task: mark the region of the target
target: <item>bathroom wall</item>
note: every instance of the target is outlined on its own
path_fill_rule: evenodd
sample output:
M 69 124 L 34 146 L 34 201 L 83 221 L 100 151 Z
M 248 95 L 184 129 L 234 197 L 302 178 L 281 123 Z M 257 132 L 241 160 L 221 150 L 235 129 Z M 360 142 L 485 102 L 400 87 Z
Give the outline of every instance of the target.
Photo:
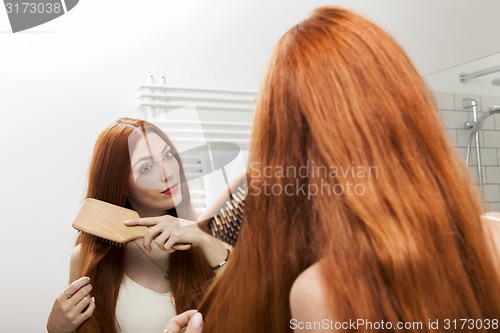
M 500 53 L 496 53 L 465 63 L 430 74 L 425 75 L 425 79 L 426 81 L 433 91 L 458 93 L 463 94 L 491 95 L 495 96 L 500 94 L 500 90 L 499 86 L 493 85 L 491 80 L 500 77 L 500 72 L 494 72 L 490 74 L 474 78 L 465 82 L 459 81 L 459 76 L 463 73 L 468 74 L 499 66 L 500 62 Z
M 500 95 L 496 96 L 476 95 L 458 93 L 440 92 L 434 92 L 440 114 L 452 145 L 458 150 L 465 160 L 467 143 L 470 134 L 470 130 L 464 128 L 464 123 L 472 119 L 472 113 L 471 109 L 465 109 L 462 105 L 463 98 L 474 98 L 478 103 L 478 109 L 480 115 L 494 105 L 500 105 Z M 500 115 L 493 115 L 486 120 L 480 134 L 481 157 L 485 197 L 485 206 L 487 210 L 494 211 L 500 211 Z M 470 163 L 471 165 L 470 169 L 477 181 L 477 161 L 475 147 L 471 150 Z
M 102 129 L 120 116 L 145 117 L 136 105 L 137 85 L 144 83 L 148 75 L 166 75 L 168 85 L 177 86 L 257 90 L 265 67 L 274 45 L 281 34 L 319 5 L 334 4 L 350 7 L 371 18 L 392 34 L 402 44 L 423 75 L 499 51 L 500 37 L 495 17 L 500 10 L 500 1 L 489 0 L 477 5 L 468 0 L 419 0 L 411 1 L 389 0 L 243 0 L 239 1 L 165 0 L 132 1 L 112 0 L 83 0 L 67 14 L 42 26 L 12 35 L 6 10 L 0 10 L 0 108 L 3 118 L 0 134 L 1 152 L 4 159 L 0 171 L 0 201 L 2 216 L 2 240 L 0 244 L 0 258 L 3 273 L 0 278 L 0 332 L 42 332 L 55 296 L 67 286 L 69 255 L 74 244 L 75 232 L 70 225 L 78 210 L 85 192 L 86 175 L 93 144 Z M 471 17 L 482 17 L 473 24 L 463 24 Z M 475 40 L 473 48 L 462 40 Z

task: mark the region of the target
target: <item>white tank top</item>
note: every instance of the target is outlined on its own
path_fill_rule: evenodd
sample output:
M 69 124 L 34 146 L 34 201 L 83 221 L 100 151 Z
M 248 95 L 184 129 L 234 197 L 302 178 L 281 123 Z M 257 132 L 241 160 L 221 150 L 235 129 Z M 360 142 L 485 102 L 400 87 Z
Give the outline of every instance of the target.
M 116 310 L 116 316 L 119 327 L 121 333 L 157 333 L 163 331 L 169 319 L 176 315 L 175 309 L 171 293 L 157 293 L 137 283 L 124 274 L 117 301 Z

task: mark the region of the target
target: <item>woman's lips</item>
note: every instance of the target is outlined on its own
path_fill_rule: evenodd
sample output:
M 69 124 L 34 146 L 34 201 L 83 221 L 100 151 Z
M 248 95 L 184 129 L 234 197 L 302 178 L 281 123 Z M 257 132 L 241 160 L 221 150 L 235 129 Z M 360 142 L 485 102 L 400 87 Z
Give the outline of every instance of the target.
M 168 188 L 164 191 L 163 190 L 162 194 L 170 195 L 178 191 L 179 188 L 179 184 L 177 184 Z

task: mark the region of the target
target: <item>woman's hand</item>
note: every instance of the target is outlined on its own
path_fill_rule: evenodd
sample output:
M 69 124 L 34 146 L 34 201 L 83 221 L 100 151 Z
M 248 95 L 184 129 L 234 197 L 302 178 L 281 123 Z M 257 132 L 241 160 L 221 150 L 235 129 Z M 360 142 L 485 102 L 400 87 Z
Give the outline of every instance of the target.
M 165 216 L 150 218 L 141 218 L 123 222 L 128 226 L 135 226 L 139 225 L 148 227 L 149 229 L 144 237 L 144 248 L 151 253 L 151 245 L 154 241 L 161 251 L 175 252 L 174 244 L 183 244 L 187 243 L 193 246 L 199 246 L 205 255 L 210 266 L 215 267 L 228 258 L 228 251 L 222 242 L 201 230 L 196 222 L 189 221 L 166 215 Z M 218 268 L 216 272 L 221 271 Z M 187 222 L 193 222 L 190 224 Z
M 195 228 L 196 222 L 178 218 L 168 215 L 157 217 L 140 218 L 126 221 L 123 223 L 128 226 L 145 226 L 149 228 L 148 232 L 144 235 L 144 246 L 150 253 L 153 240 L 161 250 L 171 252 L 176 251 L 172 246 L 179 243 L 183 244 L 187 243 L 193 246 L 201 246 L 204 240 L 206 240 L 206 236 L 199 228 Z
M 203 319 L 202 314 L 194 310 L 188 310 L 170 319 L 163 333 L 198 333 L 202 332 L 203 323 Z
M 171 252 L 175 251 L 172 245 L 180 243 L 183 244 L 187 243 L 196 246 L 203 246 L 204 241 L 208 239 L 208 235 L 198 228 L 196 222 L 178 218 L 168 215 L 157 217 L 140 218 L 126 221 L 123 223 L 128 226 L 145 226 L 149 228 L 148 232 L 144 235 L 144 246 L 150 253 L 153 240 L 161 250 Z
M 95 302 L 94 297 L 89 296 L 92 289 L 89 277 L 83 277 L 70 284 L 66 290 L 57 297 L 54 303 L 47 322 L 47 331 L 50 333 L 69 333 L 73 332 L 86 320 L 91 316 L 95 308 Z

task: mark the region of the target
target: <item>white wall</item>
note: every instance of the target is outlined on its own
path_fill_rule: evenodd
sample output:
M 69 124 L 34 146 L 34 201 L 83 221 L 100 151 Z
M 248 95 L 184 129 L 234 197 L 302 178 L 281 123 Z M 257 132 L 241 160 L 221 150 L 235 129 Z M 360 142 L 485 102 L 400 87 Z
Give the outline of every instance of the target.
M 500 95 L 500 86 L 493 85 L 491 81 L 496 78 L 500 78 L 500 72 L 497 72 L 472 79 L 462 83 L 459 79 L 460 74 L 463 73 L 469 74 L 486 69 L 500 66 L 500 53 L 496 53 L 470 62 L 449 68 L 443 70 L 426 76 L 426 80 L 433 91 L 448 92 L 452 92 L 464 94 L 489 95 Z
M 4 11 L 0 9 L 0 111 L 4 118 L 0 139 L 2 158 L 0 177 L 0 190 L 3 239 L 0 246 L 2 272 L 0 279 L 0 332 L 42 332 L 54 297 L 66 286 L 68 260 L 75 234 L 70 226 L 84 195 L 87 168 L 93 144 L 99 132 L 109 123 L 121 116 L 142 117 L 135 105 L 136 85 L 144 81 L 149 74 L 166 75 L 170 85 L 247 89 L 256 90 L 273 45 L 281 34 L 319 4 L 333 3 L 347 5 L 367 15 L 392 32 L 408 51 L 423 74 L 429 73 L 494 52 L 490 48 L 500 43 L 479 43 L 479 48 L 457 53 L 457 43 L 439 50 L 442 36 L 446 42 L 456 34 L 469 35 L 469 31 L 460 20 L 466 15 L 483 13 L 488 16 L 497 13 L 500 5 L 496 2 L 484 0 L 482 5 L 471 8 L 468 0 L 424 1 L 372 0 L 344 1 L 292 1 L 288 0 L 206 1 L 182 0 L 118 1 L 82 0 L 73 10 L 58 19 L 23 33 L 12 34 Z M 491 20 L 478 20 L 474 26 L 484 32 L 478 39 L 499 37 L 486 32 L 495 31 Z
M 465 98 L 474 98 L 477 102 L 479 115 L 487 111 L 492 105 L 500 105 L 500 95 L 490 95 L 465 93 L 435 92 L 434 94 L 443 125 L 445 128 L 451 145 L 458 151 L 465 161 L 467 152 L 471 130 L 464 127 L 465 122 L 472 120 L 472 110 L 464 108 L 462 103 Z M 479 134 L 480 140 L 480 148 L 482 171 L 484 188 L 484 206 L 486 211 L 500 211 L 500 116 L 496 115 L 489 118 L 485 121 Z M 469 169 L 478 184 L 478 165 L 476 155 L 475 143 L 473 141 L 469 159 Z

